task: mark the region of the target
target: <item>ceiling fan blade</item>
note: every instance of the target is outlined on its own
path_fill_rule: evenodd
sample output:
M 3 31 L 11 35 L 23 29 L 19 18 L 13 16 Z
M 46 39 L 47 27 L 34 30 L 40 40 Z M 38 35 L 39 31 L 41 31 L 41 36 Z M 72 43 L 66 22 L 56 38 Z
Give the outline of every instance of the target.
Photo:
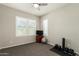
M 45 3 L 39 3 L 40 6 L 47 6 L 49 4 Z

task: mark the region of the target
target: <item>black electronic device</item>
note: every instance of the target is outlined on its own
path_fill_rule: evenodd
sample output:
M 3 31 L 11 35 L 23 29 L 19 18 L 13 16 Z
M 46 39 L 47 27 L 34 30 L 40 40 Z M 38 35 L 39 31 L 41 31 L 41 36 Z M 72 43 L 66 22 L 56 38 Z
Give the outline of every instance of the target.
M 36 33 L 36 35 L 43 35 L 43 31 L 41 30 L 37 30 Z

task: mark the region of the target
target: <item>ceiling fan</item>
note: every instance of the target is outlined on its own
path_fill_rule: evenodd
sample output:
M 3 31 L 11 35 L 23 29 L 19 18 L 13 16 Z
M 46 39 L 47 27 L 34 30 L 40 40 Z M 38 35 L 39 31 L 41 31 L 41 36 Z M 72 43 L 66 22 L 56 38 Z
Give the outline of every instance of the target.
M 49 4 L 45 3 L 33 3 L 32 6 L 37 9 L 40 10 L 40 7 L 43 6 L 47 6 Z

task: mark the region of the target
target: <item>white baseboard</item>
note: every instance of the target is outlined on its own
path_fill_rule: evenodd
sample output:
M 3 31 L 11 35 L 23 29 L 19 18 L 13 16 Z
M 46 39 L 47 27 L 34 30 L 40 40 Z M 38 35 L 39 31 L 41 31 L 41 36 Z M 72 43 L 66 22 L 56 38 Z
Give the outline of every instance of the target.
M 79 52 L 76 52 L 77 56 L 79 56 Z
M 6 48 L 15 47 L 15 46 L 24 45 L 24 44 L 29 44 L 34 42 L 28 42 L 28 43 L 21 43 L 21 44 L 17 44 L 17 45 L 11 45 L 11 46 L 2 47 L 0 48 L 0 51 L 1 49 L 6 49 Z M 35 41 L 34 41 L 35 42 Z
M 54 44 L 50 42 L 48 42 L 48 44 L 54 46 Z

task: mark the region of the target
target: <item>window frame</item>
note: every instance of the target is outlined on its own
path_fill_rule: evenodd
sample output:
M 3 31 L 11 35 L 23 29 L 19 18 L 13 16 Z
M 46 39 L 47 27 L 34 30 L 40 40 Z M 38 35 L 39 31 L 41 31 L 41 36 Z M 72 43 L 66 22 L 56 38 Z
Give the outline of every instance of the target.
M 16 37 L 19 37 L 19 36 L 33 36 L 36 35 L 36 20 L 33 19 L 25 18 L 24 17 L 16 16 Z M 17 32 L 17 27 L 19 26 L 17 25 L 17 21 L 19 17 L 21 20 L 20 21 L 22 20 L 22 21 L 26 21 L 26 22 L 23 22 L 29 24 L 31 22 L 32 23 L 34 20 L 35 23 L 34 26 L 31 27 L 29 27 L 31 24 L 30 25 L 25 25 L 28 26 L 25 29 L 27 30 L 27 29 L 29 30 L 28 28 L 34 29 L 34 31 L 32 30 L 33 32 L 35 32 L 35 33 L 30 33 L 30 31 L 29 32 L 28 31 L 26 31 L 26 33 L 23 34 L 23 33 L 22 34 L 18 34 L 18 32 Z M 23 18 L 24 20 L 22 20 Z M 24 24 L 23 25 L 25 26 Z M 21 30 L 18 30 L 21 31 Z M 27 22 L 27 21 L 29 21 Z M 28 22 L 30 22 L 28 23 Z M 24 30 L 24 29 L 23 29 Z
M 48 36 L 48 19 L 43 19 L 43 32 L 45 33 L 42 35 L 47 36 Z M 44 23 L 45 22 L 47 22 L 47 25 L 45 24 Z M 46 29 L 45 27 L 46 25 L 47 27 Z M 46 30 L 47 29 L 47 32 L 45 32 Z

